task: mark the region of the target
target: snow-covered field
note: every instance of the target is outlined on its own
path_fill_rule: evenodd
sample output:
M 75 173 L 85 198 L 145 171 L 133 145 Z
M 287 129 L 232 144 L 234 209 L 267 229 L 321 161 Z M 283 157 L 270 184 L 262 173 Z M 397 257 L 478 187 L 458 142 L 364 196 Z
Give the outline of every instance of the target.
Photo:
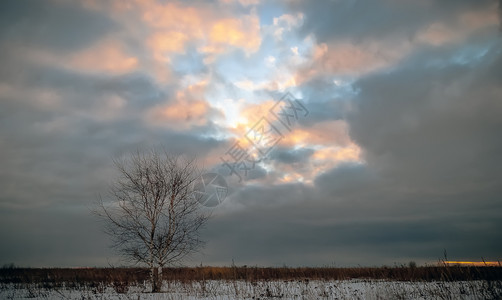
M 0 285 L 0 299 L 502 299 L 502 283 L 498 281 L 467 281 L 445 282 L 406 282 L 371 280 L 316 281 L 308 280 L 266 281 L 253 282 L 245 281 L 222 281 L 197 281 L 188 283 L 172 282 L 164 282 L 163 293 L 148 293 L 149 288 L 148 284 L 129 286 L 118 283 L 110 286 L 99 285 L 95 286 L 72 284 L 56 288 L 41 284 L 4 284 Z

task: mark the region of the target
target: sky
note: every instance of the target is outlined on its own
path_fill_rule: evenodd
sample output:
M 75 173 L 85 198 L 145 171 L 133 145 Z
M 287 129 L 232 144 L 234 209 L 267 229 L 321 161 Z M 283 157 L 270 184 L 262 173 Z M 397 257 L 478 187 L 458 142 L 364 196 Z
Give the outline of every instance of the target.
M 172 153 L 196 157 L 204 170 L 224 176 L 230 191 L 224 202 L 211 209 L 212 217 L 200 234 L 207 243 L 203 251 L 186 261 L 186 265 L 228 265 L 289 266 L 375 266 L 407 263 L 432 264 L 445 257 L 458 261 L 501 260 L 502 250 L 502 28 L 502 1 L 432 0 L 393 0 L 371 1 L 347 0 L 311 1 L 289 0 L 236 0 L 190 1 L 120 0 L 44 1 L 0 1 L 0 264 L 39 267 L 108 266 L 124 264 L 111 248 L 102 223 L 91 212 L 97 196 L 104 194 L 117 173 L 111 161 L 137 150 L 163 147 Z M 252 142 L 258 130 L 269 135 L 266 152 Z M 248 159 L 224 164 L 244 153 Z M 229 166 L 240 166 L 235 173 Z

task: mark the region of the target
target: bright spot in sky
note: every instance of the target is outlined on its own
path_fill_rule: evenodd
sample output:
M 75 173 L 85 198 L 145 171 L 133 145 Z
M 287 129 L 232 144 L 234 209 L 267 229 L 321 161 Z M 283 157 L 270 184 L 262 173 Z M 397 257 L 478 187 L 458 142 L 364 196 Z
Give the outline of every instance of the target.
M 235 100 L 228 98 L 223 98 L 225 99 L 211 101 L 212 105 L 219 110 L 224 114 L 223 118 L 219 118 L 214 121 L 219 125 L 225 127 L 236 128 L 238 124 L 244 124 L 248 122 L 246 118 L 242 116 L 241 111 L 246 104 L 244 99 Z

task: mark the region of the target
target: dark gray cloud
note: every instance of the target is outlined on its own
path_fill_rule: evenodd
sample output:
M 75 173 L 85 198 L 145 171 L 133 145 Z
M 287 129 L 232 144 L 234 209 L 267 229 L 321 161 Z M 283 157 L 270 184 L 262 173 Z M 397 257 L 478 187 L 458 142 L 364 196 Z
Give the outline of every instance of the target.
M 434 196 L 408 192 L 384 180 L 368 175 L 365 167 L 346 167 L 327 175 L 311 189 L 301 185 L 290 185 L 265 189 L 250 188 L 243 190 L 231 199 L 246 208 L 236 212 L 214 216 L 205 235 L 208 240 L 206 255 L 201 257 L 203 261 L 208 259 L 227 264 L 232 257 L 238 264 L 254 264 L 280 266 L 284 264 L 297 266 L 313 264 L 322 265 L 334 263 L 338 265 L 374 265 L 402 263 L 412 260 L 422 263 L 431 263 L 442 257 L 443 249 L 447 249 L 450 256 L 462 259 L 487 257 L 496 258 L 501 245 L 493 236 L 499 236 L 496 232 L 500 222 L 492 207 L 474 208 L 472 204 L 465 200 L 469 195 L 457 200 L 458 195 L 450 196 Z M 484 198 L 488 194 L 477 194 Z
M 343 119 L 350 105 L 349 99 L 351 98 L 354 92 L 351 86 L 341 88 L 334 85 L 332 79 L 321 76 L 319 76 L 308 81 L 308 84 L 303 84 L 301 87 L 303 97 L 300 99 L 305 105 L 309 112 L 308 116 L 299 120 L 301 125 L 310 126 L 316 123 L 328 120 L 338 120 Z
M 499 15 L 500 29 L 502 32 L 502 1 L 500 0 L 499 1 L 498 7 Z
M 379 40 L 397 41 L 399 39 L 412 39 L 417 32 L 432 23 L 440 21 L 448 23 L 454 21 L 459 13 L 477 10 L 493 6 L 494 0 L 471 1 L 467 0 L 457 1 L 453 0 L 443 1 L 439 0 L 429 1 L 387 1 L 371 2 L 359 0 L 348 0 L 344 1 L 311 2 L 299 1 L 292 1 L 292 9 L 305 13 L 305 19 L 302 31 L 304 35 L 314 33 L 319 42 L 326 42 L 338 39 L 346 39 L 354 41 L 359 41 L 369 38 Z
M 48 207 L 30 207 L 22 209 L 11 209 L 1 208 L 0 213 L 0 224 L 2 228 L 0 234 L 4 242 L 0 248 L 0 255 L 4 261 L 12 261 L 18 265 L 35 267 L 40 266 L 51 267 L 55 265 L 66 266 L 84 265 L 93 266 L 105 266 L 111 264 L 115 265 L 121 263 L 109 247 L 109 240 L 102 232 L 102 225 L 90 215 L 90 208 L 85 206 L 70 207 L 59 204 Z
M 412 59 L 399 70 L 388 74 L 379 74 L 362 79 L 357 84 L 362 93 L 355 99 L 356 108 L 349 118 L 351 136 L 365 149 L 369 162 L 386 172 L 390 172 L 395 178 L 410 179 L 409 184 L 414 186 L 427 185 L 434 189 L 461 189 L 468 184 L 487 184 L 500 178 L 501 173 L 495 167 L 500 161 L 496 154 L 502 145 L 496 137 L 501 124 L 498 116 L 501 112 L 497 92 L 497 82 L 500 78 L 501 57 L 499 41 L 492 45 L 489 43 L 482 58 L 460 64 L 454 63 L 444 66 L 423 67 L 423 58 L 421 54 L 418 61 Z M 444 53 L 443 60 L 449 60 L 451 54 Z M 436 52 L 434 58 L 439 58 Z
M 60 53 L 64 53 L 72 50 L 76 50 L 88 45 L 100 37 L 113 31 L 116 26 L 112 20 L 108 17 L 99 13 L 82 9 L 78 3 L 66 2 L 53 3 L 50 1 L 15 1 L 7 0 L 0 3 L 0 38 L 3 43 L 14 43 L 29 47 L 38 47 Z
M 273 150 L 268 157 L 270 160 L 274 160 L 281 163 L 290 164 L 301 162 L 305 162 L 308 161 L 309 157 L 314 153 L 313 149 L 306 148 L 298 149 L 286 149 L 277 147 Z

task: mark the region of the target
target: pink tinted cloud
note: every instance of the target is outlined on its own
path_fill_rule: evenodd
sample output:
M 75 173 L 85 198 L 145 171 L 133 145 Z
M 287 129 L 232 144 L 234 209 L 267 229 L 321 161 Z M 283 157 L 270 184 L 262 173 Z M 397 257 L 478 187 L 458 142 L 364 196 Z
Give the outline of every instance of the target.
M 177 92 L 175 98 L 155 106 L 148 110 L 144 117 L 146 122 L 155 126 L 167 127 L 176 130 L 189 130 L 195 126 L 204 126 L 214 117 L 219 115 L 218 111 L 211 107 L 210 103 L 206 100 L 204 95 L 207 87 L 207 81 L 203 80 L 196 83 L 192 84 Z
M 321 75 L 348 76 L 357 76 L 387 67 L 397 63 L 410 51 L 410 44 L 405 41 L 391 45 L 382 41 L 369 40 L 364 42 L 356 43 L 349 41 L 339 41 L 328 44 L 324 43 L 314 45 L 308 61 L 298 68 L 295 78 L 296 83 L 300 84 L 314 77 Z
M 489 27 L 492 27 L 495 31 L 499 23 L 499 20 L 495 5 L 491 9 L 487 10 L 471 11 L 465 12 L 457 16 L 457 17 L 453 22 L 447 23 L 439 21 L 432 23 L 425 27 L 417 34 L 416 39 L 419 43 L 425 43 L 435 46 L 439 46 L 450 43 L 461 42 L 478 30 Z
M 109 2 L 89 1 L 85 4 L 87 8 L 104 11 L 108 13 L 127 30 L 128 34 L 136 35 L 137 39 L 141 41 L 145 48 L 149 50 L 151 58 L 159 62 L 169 62 L 173 54 L 184 53 L 187 45 L 194 44 L 200 52 L 207 54 L 209 58 L 207 62 L 213 61 L 215 56 L 235 48 L 240 48 L 249 53 L 257 51 L 261 44 L 260 24 L 259 19 L 253 11 L 248 14 L 236 14 L 229 9 L 217 3 L 213 5 L 201 2 L 194 6 L 190 6 L 180 1 L 169 1 L 165 2 L 152 0 L 142 0 L 120 1 L 116 0 Z
M 117 74 L 130 72 L 138 67 L 138 59 L 135 57 L 125 52 L 124 47 L 116 40 L 109 39 L 99 42 L 70 56 L 66 63 L 68 67 L 90 72 L 104 72 Z

